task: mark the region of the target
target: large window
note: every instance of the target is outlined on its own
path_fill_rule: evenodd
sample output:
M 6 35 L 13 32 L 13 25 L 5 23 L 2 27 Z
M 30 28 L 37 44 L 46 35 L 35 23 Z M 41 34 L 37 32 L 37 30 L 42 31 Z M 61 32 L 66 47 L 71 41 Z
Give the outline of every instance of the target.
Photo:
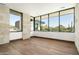
M 75 16 L 74 10 L 76 9 L 72 8 L 69 8 L 71 9 L 67 9 L 55 12 L 45 15 L 41 15 L 40 17 L 35 17 L 35 30 L 44 31 L 58 32 L 74 32 L 75 30 L 75 23 L 74 25 L 75 21 L 75 20 L 74 16 L 75 18 L 74 14 Z
M 45 16 L 41 16 L 41 31 L 48 31 L 48 15 L 43 15 Z
M 12 10 L 10 10 L 10 31 L 22 31 L 22 13 Z
M 49 14 L 49 30 L 53 32 L 58 32 L 59 30 L 59 13 L 57 12 L 55 13 L 53 13 Z
M 61 11 L 60 14 L 60 31 L 63 32 L 74 32 L 74 10 L 72 9 L 68 9 L 70 10 Z
M 35 17 L 35 31 L 40 31 L 40 17 Z

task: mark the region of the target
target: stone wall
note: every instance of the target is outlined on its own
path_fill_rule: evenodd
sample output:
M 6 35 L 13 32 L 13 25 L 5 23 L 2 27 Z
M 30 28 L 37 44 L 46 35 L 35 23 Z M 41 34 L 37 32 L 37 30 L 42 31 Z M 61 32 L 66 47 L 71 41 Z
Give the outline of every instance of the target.
M 9 9 L 4 5 L 0 4 L 0 44 L 8 43 L 9 41 Z
M 23 13 L 23 39 L 27 39 L 30 38 L 31 26 L 30 20 L 30 16 L 26 14 Z

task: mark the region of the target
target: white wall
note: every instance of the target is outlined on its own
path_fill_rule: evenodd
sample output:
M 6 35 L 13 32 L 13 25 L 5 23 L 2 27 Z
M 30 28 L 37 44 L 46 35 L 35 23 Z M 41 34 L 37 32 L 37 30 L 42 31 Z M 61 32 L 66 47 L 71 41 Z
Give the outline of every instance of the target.
M 72 41 L 74 41 L 75 35 L 75 33 L 71 33 L 59 32 L 41 32 L 35 31 L 33 34 L 33 36 L 45 37 L 49 38 L 53 38 L 61 40 Z
M 22 37 L 22 32 L 11 32 L 9 36 L 10 36 L 9 40 L 14 40 L 23 38 Z
M 75 8 L 75 43 L 78 51 L 79 53 L 79 3 L 78 3 Z

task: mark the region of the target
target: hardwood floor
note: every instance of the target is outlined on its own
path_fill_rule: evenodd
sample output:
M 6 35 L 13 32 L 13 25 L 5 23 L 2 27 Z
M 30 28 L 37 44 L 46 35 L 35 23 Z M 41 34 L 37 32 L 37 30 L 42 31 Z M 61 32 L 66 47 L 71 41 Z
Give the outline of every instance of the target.
M 47 39 L 41 38 L 37 38 L 33 37 L 33 38 L 26 40 L 20 40 L 12 41 L 9 43 L 8 44 L 0 45 L 0 54 L 3 55 L 78 55 L 78 53 L 75 46 L 73 42 L 68 42 L 56 40 Z

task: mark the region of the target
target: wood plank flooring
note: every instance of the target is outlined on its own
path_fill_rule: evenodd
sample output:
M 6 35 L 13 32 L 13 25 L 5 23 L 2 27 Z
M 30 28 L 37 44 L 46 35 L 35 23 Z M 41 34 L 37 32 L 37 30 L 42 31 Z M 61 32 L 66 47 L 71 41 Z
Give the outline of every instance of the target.
M 78 55 L 78 53 L 74 44 L 75 43 L 62 41 L 56 40 L 46 39 L 42 38 L 38 38 L 32 37 L 34 38 L 31 38 L 27 40 L 21 40 L 11 41 L 10 43 L 2 45 L 0 45 L 0 55 Z

